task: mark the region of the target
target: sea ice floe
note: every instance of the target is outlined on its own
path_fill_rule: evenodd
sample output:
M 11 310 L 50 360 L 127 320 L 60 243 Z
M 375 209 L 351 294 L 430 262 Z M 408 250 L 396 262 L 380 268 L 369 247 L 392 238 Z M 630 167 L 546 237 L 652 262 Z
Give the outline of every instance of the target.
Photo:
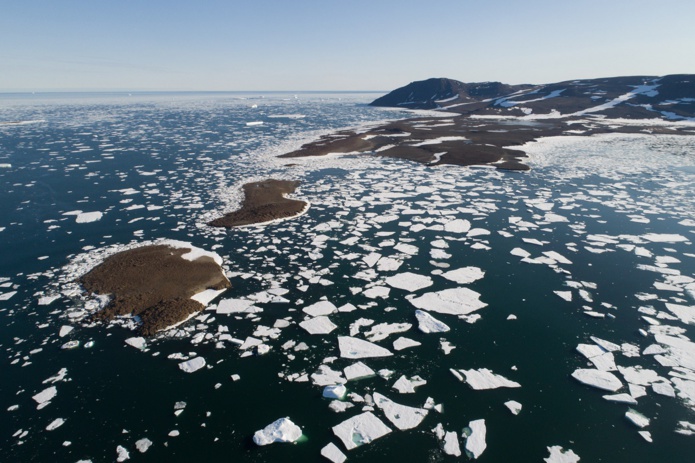
M 224 299 L 219 301 L 216 308 L 216 313 L 221 315 L 224 314 L 241 313 L 246 312 L 248 308 L 253 307 L 254 301 L 243 299 Z
M 628 383 L 643 386 L 648 386 L 655 382 L 667 381 L 666 379 L 659 376 L 655 371 L 643 368 L 639 366 L 629 367 L 625 367 L 619 366 L 618 369 Z
M 605 395 L 601 397 L 608 401 L 621 403 L 632 404 L 637 404 L 637 401 L 632 395 L 624 393 L 620 393 L 622 394 Z
M 373 398 L 375 405 L 382 410 L 387 419 L 400 430 L 405 430 L 417 427 L 428 414 L 428 410 L 401 405 L 394 402 L 380 393 L 374 392 Z
M 330 461 L 334 463 L 344 463 L 347 457 L 335 444 L 329 443 L 321 449 L 320 453 L 324 457 Z
M 370 342 L 353 337 L 339 336 L 338 339 L 340 354 L 342 358 L 355 359 L 392 356 L 394 354 L 387 349 Z
M 421 275 L 410 272 L 405 272 L 386 278 L 385 283 L 392 287 L 405 290 L 410 292 L 414 292 L 429 286 L 433 285 L 432 279 L 428 276 Z
M 391 334 L 404 332 L 409 330 L 412 328 L 412 324 L 408 323 L 382 323 L 373 326 L 370 330 L 364 333 L 365 337 L 372 342 L 376 342 L 385 339 Z
M 320 365 L 317 371 L 311 375 L 312 383 L 318 386 L 324 386 L 340 384 L 347 382 L 343 376 L 342 372 L 333 370 L 327 365 Z
M 150 439 L 146 438 L 142 438 L 135 442 L 135 446 L 137 450 L 141 453 L 145 453 L 153 444 L 153 443 Z
M 479 419 L 470 422 L 468 426 L 464 431 L 467 437 L 466 438 L 465 449 L 471 455 L 473 459 L 477 459 L 482 454 L 486 448 L 486 427 L 484 419 Z
M 554 293 L 564 300 L 568 302 L 571 302 L 572 300 L 572 292 L 570 291 L 553 291 Z
M 31 398 L 37 402 L 39 408 L 43 408 L 43 406 L 47 405 L 57 394 L 57 389 L 55 386 L 51 386 L 38 393 Z
M 299 326 L 305 330 L 310 334 L 328 334 L 337 328 L 337 325 L 331 322 L 329 318 L 325 316 L 319 316 L 303 321 L 299 323 Z
M 284 443 L 295 442 L 302 436 L 302 432 L 301 428 L 292 422 L 288 417 L 281 418 L 270 424 L 263 429 L 255 432 L 253 438 L 254 443 L 259 446 L 262 446 L 274 443 Z
M 335 399 L 339 399 L 339 400 L 344 398 L 347 392 L 346 387 L 342 384 L 337 385 L 331 385 L 325 386 L 321 395 L 325 398 Z
M 347 450 L 351 450 L 360 446 L 360 445 L 367 444 L 393 431 L 371 412 L 368 411 L 350 418 L 337 425 L 332 428 L 333 433 L 342 441 Z
M 465 315 L 478 310 L 488 305 L 479 300 L 480 294 L 468 288 L 453 288 L 435 292 L 426 293 L 419 297 L 409 299 L 411 304 L 418 308 L 432 312 L 455 315 Z
M 449 326 L 438 320 L 428 313 L 422 310 L 416 310 L 415 313 L 418 323 L 418 329 L 424 333 L 431 333 L 446 332 L 450 331 Z
M 455 219 L 444 224 L 444 231 L 451 233 L 467 233 L 471 228 L 471 224 L 468 220 L 462 219 Z
M 201 369 L 206 366 L 206 360 L 202 357 L 196 357 L 189 360 L 178 364 L 179 368 L 183 371 L 187 373 L 192 373 Z
M 445 272 L 441 274 L 442 277 L 451 281 L 453 281 L 459 284 L 468 284 L 476 281 L 484 277 L 485 273 L 482 269 L 477 267 L 469 266 Z
M 593 363 L 597 369 L 604 371 L 616 371 L 617 367 L 615 363 L 613 352 L 606 352 L 604 349 L 597 345 L 583 344 L 579 344 L 576 349 L 580 353 L 583 355 Z
M 522 404 L 516 401 L 512 400 L 508 401 L 503 404 L 509 409 L 512 414 L 517 415 L 519 414 L 522 408 Z
M 59 337 L 63 337 L 67 335 L 74 330 L 74 327 L 70 326 L 64 326 L 61 326 L 59 333 Z
M 639 428 L 643 428 L 649 425 L 650 421 L 649 419 L 640 413 L 632 409 L 630 409 L 625 413 L 625 417 Z
M 373 370 L 363 363 L 362 362 L 358 362 L 354 364 L 344 368 L 343 371 L 346 379 L 349 381 L 375 376 L 376 374 Z
M 546 463 L 577 463 L 580 461 L 580 457 L 571 450 L 569 449 L 566 450 L 559 446 L 546 447 L 550 454 L 547 458 L 543 458 Z
M 97 221 L 101 219 L 104 213 L 97 211 L 93 212 L 80 212 L 76 217 L 76 223 L 88 223 Z
M 420 386 L 424 385 L 428 382 L 419 376 L 414 376 L 408 379 L 404 374 L 393 384 L 392 388 L 403 394 L 406 393 L 415 393 L 415 389 Z
M 320 301 L 302 309 L 303 312 L 314 317 L 328 315 L 337 312 L 338 308 L 334 304 L 329 301 Z
M 46 430 L 47 431 L 52 431 L 58 428 L 64 424 L 65 420 L 62 418 L 58 418 L 54 420 L 45 428 Z
M 595 369 L 576 369 L 571 376 L 582 383 L 596 388 L 613 392 L 617 391 L 623 386 L 620 380 L 612 373 Z
M 120 445 L 118 445 L 116 450 L 117 452 L 117 462 L 123 462 L 129 459 L 130 457 L 128 450 L 124 447 Z
M 518 383 L 510 380 L 485 368 L 467 370 L 463 369 L 456 370 L 452 369 L 450 370 L 455 376 L 475 390 L 481 390 L 494 389 L 503 387 L 508 388 L 517 388 L 522 386 Z
M 453 456 L 461 456 L 461 451 L 458 437 L 457 432 L 451 431 L 449 432 L 445 432 L 444 436 L 442 440 L 442 449 L 445 454 Z
M 141 350 L 145 349 L 146 345 L 146 340 L 142 337 L 133 337 L 125 339 L 125 343 L 128 345 Z
M 400 337 L 393 342 L 393 349 L 397 351 L 412 347 L 420 346 L 421 344 L 420 342 L 404 337 Z

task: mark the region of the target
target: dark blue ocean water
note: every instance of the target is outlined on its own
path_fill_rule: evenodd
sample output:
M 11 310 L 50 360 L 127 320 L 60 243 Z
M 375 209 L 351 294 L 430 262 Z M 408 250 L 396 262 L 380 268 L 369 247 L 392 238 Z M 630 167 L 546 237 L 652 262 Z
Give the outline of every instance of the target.
M 0 453 L 2 461 L 115 461 L 118 445 L 128 450 L 132 461 L 326 461 L 319 451 L 333 441 L 353 461 L 448 461 L 432 429 L 438 424 L 459 434 L 472 420 L 485 419 L 487 447 L 480 462 L 543 461 L 551 445 L 573 450 L 583 461 L 690 462 L 695 438 L 676 433 L 681 421 L 695 423 L 695 373 L 686 361 L 695 329 L 668 307 L 694 307 L 695 144 L 690 137 L 613 136 L 600 138 L 551 140 L 530 148 L 532 172 L 506 173 L 483 168 L 431 167 L 368 155 L 289 161 L 275 158 L 322 134 L 407 115 L 365 106 L 376 94 L 189 94 L 117 95 L 5 95 L 0 98 L 0 122 L 25 122 L 0 125 L 0 329 L 1 364 L 0 397 Z M 170 333 L 148 340 L 145 352 L 126 345 L 129 321 L 105 325 L 87 323 L 97 301 L 81 292 L 74 279 L 107 252 L 162 238 L 180 240 L 219 253 L 233 286 L 218 299 L 249 299 L 260 313 L 223 315 L 211 309 Z M 400 432 L 378 409 L 374 411 L 394 432 L 348 452 L 330 428 L 363 411 L 361 401 L 343 413 L 331 411 L 319 385 L 289 379 L 316 372 L 322 364 L 339 371 L 356 361 L 340 358 L 336 337 L 350 335 L 350 325 L 362 318 L 378 323 L 412 323 L 412 328 L 375 343 L 394 351 L 394 357 L 361 360 L 374 370 L 393 370 L 391 378 L 375 377 L 347 383 L 349 391 L 363 397 L 378 392 L 401 404 L 420 408 L 430 396 L 443 412 L 432 410 L 417 428 Z M 577 383 L 570 374 L 590 363 L 576 351 L 577 344 L 592 344 L 591 335 L 623 347 L 613 354 L 618 367 L 640 367 L 672 386 L 677 397 L 658 395 L 650 385 L 632 408 L 649 418 L 650 444 L 624 416 L 629 406 L 602 399 L 606 392 Z M 236 207 L 243 183 L 269 177 L 301 180 L 296 197 L 312 202 L 307 215 L 266 227 L 229 231 L 208 228 L 204 222 Z M 432 311 L 451 331 L 437 334 L 419 332 L 410 297 L 463 286 L 477 292 L 486 305 L 475 323 Z M 328 335 L 310 335 L 297 325 L 305 318 L 301 309 L 324 298 L 339 307 L 350 302 L 359 309 L 329 315 L 337 329 Z M 251 440 L 253 433 L 283 416 L 302 427 L 306 442 L 257 447 Z M 488 369 L 522 385 L 519 389 L 473 390 L 453 377 L 451 369 Z M 432 286 L 412 292 L 389 286 L 384 279 L 405 271 L 432 277 Z M 225 333 L 242 340 L 252 335 L 271 347 L 267 354 L 242 357 L 239 347 L 220 338 Z M 681 339 L 686 347 L 666 353 L 662 362 L 642 351 L 665 336 Z M 482 279 L 462 285 L 441 276 L 442 272 L 473 266 L 486 272 Z M 206 358 L 207 368 L 190 374 L 181 371 L 173 355 Z M 419 376 L 428 382 L 409 395 L 391 388 L 400 376 Z M 54 385 L 56 396 L 40 411 L 32 396 Z M 402 335 L 422 345 L 396 352 L 391 343 Z M 468 221 L 475 232 L 453 232 L 446 224 L 458 219 Z M 290 323 L 271 338 L 258 329 L 273 326 L 280 318 Z M 101 212 L 100 220 L 78 224 L 78 213 Z M 503 404 L 514 399 L 524 406 L 516 417 Z M 154 443 L 143 455 L 134 444 L 144 437 Z M 386 297 L 369 297 L 371 288 L 391 288 Z M 363 259 L 371 254 L 387 258 L 370 267 Z M 60 349 L 69 339 L 82 342 L 78 349 Z M 447 355 L 441 349 L 442 338 L 457 347 Z M 267 302 L 270 293 L 282 295 L 286 302 Z M 294 350 L 288 342 L 306 343 L 308 350 Z M 57 418 L 65 422 L 55 430 L 45 430 Z M 615 370 L 626 392 L 628 376 Z M 187 402 L 183 412 L 175 416 L 175 403 Z M 65 368 L 63 380 L 45 382 Z M 682 365 L 667 363 L 681 353 Z M 571 302 L 555 293 L 571 291 Z M 60 338 L 62 326 L 74 329 Z M 523 261 L 517 249 L 530 253 Z

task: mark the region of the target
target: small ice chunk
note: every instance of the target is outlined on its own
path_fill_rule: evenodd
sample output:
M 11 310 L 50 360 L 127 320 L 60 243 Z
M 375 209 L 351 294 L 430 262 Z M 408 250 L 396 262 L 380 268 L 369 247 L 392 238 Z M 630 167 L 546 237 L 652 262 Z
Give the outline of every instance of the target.
M 286 418 L 281 418 L 270 424 L 263 429 L 255 432 L 253 439 L 254 443 L 259 446 L 262 446 L 274 443 L 282 443 L 295 442 L 301 437 L 302 433 L 301 428 L 293 423 L 287 416 Z
M 426 384 L 427 381 L 418 376 L 414 376 L 408 379 L 404 374 L 393 384 L 392 388 L 396 390 L 400 393 L 415 393 L 415 388 Z
M 559 446 L 546 447 L 550 454 L 549 457 L 543 459 L 547 463 L 577 463 L 580 461 L 580 457 L 571 450 L 570 449 L 566 450 Z
M 74 330 L 74 327 L 65 325 L 61 327 L 59 333 L 59 337 L 63 337 L 67 335 Z
M 629 410 L 625 413 L 625 417 L 639 428 L 643 428 L 649 425 L 650 421 L 649 419 L 640 413 L 632 409 L 627 409 Z
M 619 394 L 607 395 L 602 396 L 605 400 L 613 402 L 623 403 L 630 404 L 637 404 L 637 400 L 629 394 L 623 393 Z
M 337 385 L 331 385 L 325 386 L 321 395 L 325 398 L 335 399 L 339 399 L 339 400 L 344 398 L 347 392 L 346 387 L 342 384 Z
M 614 392 L 622 387 L 621 381 L 612 373 L 595 369 L 576 369 L 571 376 L 580 382 L 584 384 L 604 390 Z
M 412 347 L 420 346 L 421 344 L 420 342 L 404 337 L 400 337 L 393 342 L 393 349 L 397 351 Z
M 97 211 L 94 212 L 83 212 L 79 213 L 76 217 L 76 223 L 88 223 L 97 221 L 101 219 L 104 213 Z
M 348 458 L 334 443 L 330 443 L 321 449 L 321 455 L 327 459 L 334 463 L 343 463 Z
M 117 452 L 117 462 L 123 462 L 129 459 L 130 457 L 128 450 L 124 447 L 120 445 L 118 445 L 116 450 Z
M 313 384 L 320 386 L 325 386 L 345 383 L 346 381 L 341 372 L 333 370 L 327 365 L 320 365 L 317 371 L 311 375 L 311 379 Z
M 373 370 L 363 363 L 362 362 L 358 362 L 343 369 L 343 371 L 348 382 L 349 381 L 370 377 L 377 375 Z
M 318 334 L 328 334 L 337 328 L 337 325 L 331 322 L 329 318 L 325 316 L 317 316 L 299 323 L 299 326 L 308 332 L 308 333 L 313 335 Z
M 338 308 L 334 304 L 329 301 L 320 301 L 316 303 L 306 307 L 302 309 L 303 312 L 313 317 L 329 315 L 338 311 Z
M 510 380 L 500 375 L 494 373 L 490 370 L 485 368 L 473 369 L 468 370 L 462 369 L 458 370 L 463 376 L 463 381 L 471 387 L 471 389 L 478 390 L 482 390 L 495 389 L 503 387 L 510 388 L 517 388 L 522 386 L 518 383 Z
M 147 438 L 142 438 L 135 442 L 136 449 L 141 453 L 145 453 L 153 444 L 153 442 Z
M 387 349 L 370 342 L 353 337 L 339 336 L 338 339 L 340 354 L 342 358 L 355 359 L 392 356 L 394 354 Z
M 415 315 L 418 321 L 418 328 L 424 333 L 431 333 L 446 332 L 450 331 L 450 327 L 438 320 L 432 316 L 428 313 L 422 310 L 416 310 Z
M 452 431 L 453 432 L 447 432 L 444 434 L 443 441 L 442 449 L 445 454 L 453 456 L 461 456 L 461 451 L 458 436 L 456 432 Z
M 373 395 L 373 399 L 376 406 L 382 410 L 389 421 L 400 430 L 405 430 L 417 427 L 428 414 L 428 410 L 401 405 L 394 402 L 376 391 Z
M 510 411 L 513 415 L 518 415 L 520 412 L 522 408 L 522 404 L 516 401 L 512 400 L 505 402 L 504 404 Z
M 570 291 L 554 291 L 554 293 L 564 300 L 568 302 L 571 302 L 572 300 L 572 292 Z
M 54 420 L 45 428 L 46 430 L 47 431 L 52 431 L 58 428 L 64 424 L 65 420 L 62 418 L 58 418 Z
M 483 452 L 486 448 L 486 427 L 484 418 L 470 422 L 467 429 L 467 436 L 465 446 L 466 451 L 470 453 L 473 459 L 477 459 Z
M 57 388 L 54 386 L 50 386 L 52 387 L 47 388 L 33 396 L 33 400 L 37 402 L 40 406 L 47 403 L 54 398 L 57 394 Z
M 206 360 L 202 357 L 196 357 L 189 360 L 178 364 L 179 368 L 183 371 L 187 373 L 192 373 L 201 369 L 206 366 Z
M 367 411 L 346 420 L 332 428 L 333 432 L 343 443 L 347 450 L 351 450 L 365 444 L 367 444 L 393 431 L 371 412 Z
M 135 348 L 142 350 L 146 347 L 146 340 L 142 337 L 132 337 L 125 340 L 126 344 Z

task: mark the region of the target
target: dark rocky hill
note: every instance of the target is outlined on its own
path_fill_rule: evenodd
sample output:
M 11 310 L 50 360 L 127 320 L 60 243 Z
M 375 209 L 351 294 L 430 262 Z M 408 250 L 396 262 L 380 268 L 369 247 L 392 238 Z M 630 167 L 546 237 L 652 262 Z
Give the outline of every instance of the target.
M 540 85 L 510 85 L 497 82 L 475 83 L 465 83 L 450 79 L 437 78 L 414 82 L 395 90 L 371 103 L 375 106 L 398 107 L 412 109 L 440 109 L 466 115 L 523 117 L 529 119 L 554 119 L 593 116 L 639 119 L 660 118 L 672 120 L 695 117 L 695 75 L 669 75 L 664 77 L 648 76 L 633 76 L 576 80 Z

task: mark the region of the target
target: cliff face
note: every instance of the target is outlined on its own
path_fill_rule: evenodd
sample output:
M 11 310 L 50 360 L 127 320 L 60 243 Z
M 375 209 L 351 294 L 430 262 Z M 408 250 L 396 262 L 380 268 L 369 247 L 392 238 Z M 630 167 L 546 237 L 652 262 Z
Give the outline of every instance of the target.
M 633 76 L 577 80 L 541 85 L 510 85 L 497 82 L 465 83 L 450 79 L 436 78 L 410 83 L 370 103 L 375 106 L 397 107 L 411 109 L 440 109 L 467 115 L 524 117 L 533 118 L 566 118 L 592 116 L 641 119 L 661 118 L 673 120 L 695 117 L 695 75 L 669 75 L 664 77 L 648 76 Z

